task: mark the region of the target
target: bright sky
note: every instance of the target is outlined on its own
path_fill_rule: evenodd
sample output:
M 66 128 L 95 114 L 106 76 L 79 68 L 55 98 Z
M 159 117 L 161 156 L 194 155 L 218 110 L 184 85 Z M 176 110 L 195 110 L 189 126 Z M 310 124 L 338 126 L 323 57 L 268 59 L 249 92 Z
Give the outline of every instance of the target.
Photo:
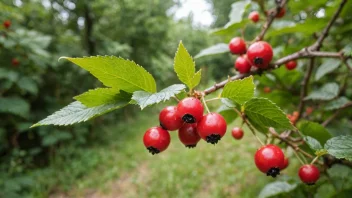
M 193 21 L 195 25 L 209 26 L 214 22 L 214 18 L 211 13 L 212 5 L 210 4 L 205 0 L 181 0 L 182 6 L 178 9 L 175 12 L 175 8 L 171 10 L 176 13 L 175 14 L 176 21 L 178 19 L 188 17 L 191 12 L 193 15 Z

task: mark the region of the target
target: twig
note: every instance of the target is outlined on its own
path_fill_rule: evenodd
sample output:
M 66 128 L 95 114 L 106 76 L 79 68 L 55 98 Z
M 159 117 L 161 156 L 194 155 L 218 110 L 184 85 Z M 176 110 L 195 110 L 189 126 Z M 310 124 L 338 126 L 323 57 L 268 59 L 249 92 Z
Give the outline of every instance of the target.
M 304 98 L 306 97 L 308 90 L 308 86 L 310 78 L 312 74 L 313 68 L 314 68 L 315 58 L 311 58 L 310 60 L 310 64 L 309 64 L 307 72 L 305 74 L 304 79 L 301 84 L 300 101 L 298 109 L 298 116 L 297 121 L 302 117 L 302 113 L 304 109 L 305 103 L 305 102 Z
M 324 126 L 326 126 L 340 114 L 342 110 L 347 108 L 351 106 L 352 106 L 352 102 L 350 102 L 346 104 L 340 108 L 332 115 L 322 123 L 322 126 L 326 127 Z
M 262 40 L 264 37 L 267 31 L 271 25 L 275 18 L 277 14 L 278 14 L 288 1 L 289 0 L 284 0 L 279 4 L 278 5 L 274 11 L 269 14 L 268 15 L 266 23 L 264 24 L 262 30 L 258 36 L 257 36 L 255 40 L 258 41 Z
M 342 10 L 347 1 L 348 0 L 342 0 L 338 9 L 334 14 L 333 16 L 326 27 L 324 29 L 322 32 L 322 33 L 315 43 L 309 48 L 312 51 L 318 50 L 317 51 L 321 48 L 321 47 L 324 40 L 328 35 L 329 32 L 332 26 L 335 22 Z

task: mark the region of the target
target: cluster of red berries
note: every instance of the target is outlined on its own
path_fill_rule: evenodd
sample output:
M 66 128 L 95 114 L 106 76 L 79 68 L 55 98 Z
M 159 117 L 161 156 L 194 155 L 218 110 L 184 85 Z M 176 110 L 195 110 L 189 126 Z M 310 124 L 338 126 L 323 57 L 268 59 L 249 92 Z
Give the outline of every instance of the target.
M 11 21 L 9 20 L 5 20 L 3 23 L 3 25 L 5 29 L 9 29 L 11 25 Z
M 279 147 L 275 145 L 270 144 L 265 146 L 264 146 L 257 150 L 255 154 L 255 163 L 257 167 L 261 172 L 266 173 L 268 177 L 269 176 L 275 177 L 280 174 L 280 170 L 281 170 L 285 169 L 288 165 L 289 163 L 288 158 L 285 157 L 283 152 L 282 151 Z M 311 164 L 308 164 L 301 166 L 298 172 L 298 174 L 301 180 L 305 183 L 309 185 L 313 185 L 319 179 L 320 175 L 320 173 L 318 169 L 315 165 Z
M 235 64 L 235 68 L 241 73 L 246 73 L 250 72 L 252 66 L 263 69 L 267 68 L 273 57 L 273 52 L 272 48 L 270 44 L 264 41 L 259 41 L 254 43 L 249 46 L 248 50 L 245 42 L 242 38 L 236 37 L 231 40 L 229 44 L 229 48 L 232 54 L 236 54 L 241 55 L 236 59 Z
M 177 106 L 170 106 L 166 107 L 160 112 L 159 117 L 160 126 L 150 128 L 145 133 L 143 139 L 144 145 L 152 155 L 162 152 L 169 146 L 171 139 L 168 131 L 178 130 L 178 136 L 180 140 L 186 147 L 191 148 L 195 147 L 200 140 L 203 139 L 208 143 L 215 144 L 223 137 L 226 132 L 227 126 L 225 119 L 219 113 L 210 113 L 203 115 L 204 110 L 201 101 L 194 97 L 189 97 L 180 101 Z

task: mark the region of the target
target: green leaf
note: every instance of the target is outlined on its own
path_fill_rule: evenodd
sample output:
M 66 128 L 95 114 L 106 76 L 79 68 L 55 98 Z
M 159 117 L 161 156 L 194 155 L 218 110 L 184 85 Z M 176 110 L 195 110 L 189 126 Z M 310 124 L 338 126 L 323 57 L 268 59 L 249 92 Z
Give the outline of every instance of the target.
M 227 124 L 230 124 L 232 122 L 236 119 L 238 115 L 234 110 L 234 108 L 231 108 L 225 105 L 221 105 L 217 111 L 217 112 L 223 116 Z
M 50 125 L 57 125 L 62 126 L 71 125 L 77 123 L 84 122 L 93 118 L 104 114 L 125 106 L 129 104 L 129 100 L 123 100 L 125 101 L 120 101 L 116 103 L 97 106 L 95 107 L 87 107 L 80 102 L 76 101 L 72 103 L 51 115 L 35 124 L 31 127 L 31 128 L 39 126 Z
M 156 84 L 153 76 L 149 73 L 142 67 L 132 61 L 117 57 L 113 56 L 97 56 L 93 57 L 75 58 L 65 57 L 61 57 L 76 64 L 89 72 L 98 79 L 106 86 L 132 93 L 135 91 L 141 90 L 149 92 L 156 92 Z
M 319 80 L 320 78 L 333 71 L 339 66 L 341 61 L 336 59 L 330 59 L 328 60 L 323 62 L 323 63 L 318 69 L 316 72 L 315 76 L 315 80 Z
M 3 113 L 10 113 L 15 115 L 20 116 L 24 118 L 28 117 L 30 107 L 29 103 L 21 98 L 15 97 L 11 97 L 1 98 L 0 96 L 0 112 Z
M 221 92 L 221 97 L 230 99 L 235 102 L 241 105 L 253 98 L 255 89 L 255 86 L 253 80 L 253 76 L 251 76 L 240 80 L 238 80 L 230 82 L 225 85 L 222 94 Z
M 327 140 L 331 138 L 331 134 L 327 131 L 328 130 L 318 123 L 307 121 L 305 121 L 301 123 L 300 124 L 298 128 L 299 128 L 300 132 L 307 136 L 309 136 L 319 141 L 321 145 L 324 145 Z
M 237 1 L 231 5 L 231 9 L 232 8 L 229 14 L 229 22 L 224 26 L 227 27 L 231 25 L 231 24 L 241 22 L 243 17 L 243 15 L 247 8 L 249 7 L 250 3 L 249 1 Z
M 148 106 L 154 104 L 156 104 L 162 101 L 166 101 L 170 99 L 172 97 L 179 93 L 186 88 L 186 86 L 182 84 L 174 84 L 176 85 L 172 85 L 164 89 L 157 93 L 152 94 L 144 91 L 137 91 L 133 93 L 132 99 L 137 102 L 141 109 L 143 109 Z
M 273 127 L 279 131 L 291 129 L 293 129 L 293 127 L 286 115 L 278 106 L 269 100 L 265 98 L 254 98 L 249 101 L 245 103 L 244 111 L 250 122 L 255 128 L 261 132 L 267 132 L 269 127 Z
M 218 28 L 211 31 L 211 34 L 218 35 L 223 35 L 227 36 L 228 35 L 232 35 L 239 29 L 243 27 L 251 21 L 249 19 L 245 19 L 240 22 L 229 24 L 225 27 L 223 28 Z
M 98 89 L 90 90 L 80 95 L 74 97 L 75 100 L 79 101 L 84 105 L 87 107 L 93 107 L 102 105 L 115 103 L 119 101 L 126 101 L 131 99 L 131 94 L 112 88 L 96 88 Z
M 284 34 L 293 33 L 299 33 L 305 35 L 310 35 L 318 31 L 323 28 L 326 24 L 326 21 L 324 20 L 320 20 L 316 18 L 313 19 L 315 20 L 307 20 L 303 23 L 298 23 L 294 26 L 291 25 L 293 24 L 287 24 L 287 26 L 286 27 L 278 28 L 279 29 L 270 28 L 269 31 L 266 35 L 267 38 L 272 37 L 276 37 Z
M 35 95 L 37 95 L 38 91 L 38 87 L 36 83 L 33 79 L 26 77 L 24 77 L 20 79 L 17 83 L 17 85 L 18 85 L 20 89 L 24 90 Z
M 344 158 L 348 160 L 352 160 L 352 136 L 350 135 L 346 135 L 348 136 L 340 136 L 334 137 L 328 140 L 324 146 L 324 147 L 328 152 L 330 154 L 337 158 Z
M 201 70 L 199 70 L 196 74 L 195 71 L 195 63 L 190 55 L 187 50 L 182 43 L 181 41 L 180 43 L 174 59 L 174 69 L 180 81 L 187 85 L 190 89 L 192 89 L 199 84 L 201 77 Z
M 261 198 L 266 198 L 270 197 L 275 196 L 293 191 L 297 186 L 297 184 L 290 184 L 286 182 L 282 181 L 277 181 L 268 184 L 262 189 L 258 197 Z
M 204 56 L 214 55 L 216 54 L 225 53 L 229 52 L 229 49 L 228 44 L 223 43 L 220 43 L 216 44 L 212 46 L 202 50 L 195 56 L 196 59 Z
M 309 136 L 305 136 L 304 139 L 310 148 L 315 151 L 322 149 L 322 146 L 319 141 Z
M 326 110 L 333 110 L 338 109 L 342 107 L 352 101 L 349 100 L 349 99 L 343 96 L 341 97 L 340 97 L 336 99 L 329 102 L 324 108 Z
M 19 76 L 19 74 L 18 73 L 11 70 L 8 70 L 4 68 L 0 68 L 0 79 L 6 79 L 12 82 L 16 82 L 18 80 Z
M 338 84 L 333 82 L 334 83 L 328 83 L 324 85 L 324 86 L 319 89 L 315 91 L 313 91 L 304 99 L 307 100 L 330 100 L 334 98 L 338 95 L 339 87 L 339 85 Z

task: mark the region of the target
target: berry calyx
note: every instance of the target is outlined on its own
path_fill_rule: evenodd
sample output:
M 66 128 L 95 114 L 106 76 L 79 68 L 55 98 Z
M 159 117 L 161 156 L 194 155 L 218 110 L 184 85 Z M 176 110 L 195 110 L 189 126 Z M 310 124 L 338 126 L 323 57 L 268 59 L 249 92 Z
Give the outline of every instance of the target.
M 232 135 L 235 139 L 239 140 L 242 139 L 242 138 L 244 134 L 243 130 L 242 129 L 238 127 L 234 127 L 232 130 Z
M 283 170 L 288 167 L 289 163 L 289 159 L 285 157 L 284 160 L 284 161 L 281 167 L 280 166 L 280 170 Z
M 241 74 L 250 72 L 251 66 L 251 65 L 247 59 L 246 55 L 245 55 L 238 57 L 235 62 L 235 67 Z
M 286 11 L 285 7 L 284 9 L 283 7 L 275 17 L 276 18 L 281 18 L 285 15 Z
M 178 116 L 177 111 L 177 107 L 175 106 L 167 106 L 160 112 L 159 117 L 160 126 L 165 129 L 171 131 L 179 129 L 183 124 L 183 120 Z
M 197 129 L 197 125 L 196 123 L 190 124 L 185 123 L 178 131 L 178 136 L 181 142 L 188 148 L 192 148 L 196 147 L 197 144 L 201 138 L 200 137 L 198 134 Z
M 299 170 L 298 174 L 302 182 L 306 183 L 308 185 L 314 185 L 319 178 L 320 176 L 320 172 L 318 168 L 314 165 L 310 164 L 306 164 L 306 165 L 301 166 Z
M 19 60 L 15 58 L 14 57 L 11 61 L 12 66 L 18 66 L 20 62 L 19 61 Z
M 227 126 L 225 119 L 219 114 L 217 113 L 210 113 L 205 115 L 204 115 L 202 119 L 197 125 L 197 129 L 199 136 L 207 142 L 212 144 L 216 144 L 223 137 L 226 132 Z
M 244 40 L 239 37 L 236 37 L 232 39 L 229 44 L 229 48 L 231 53 L 234 54 L 245 54 L 247 49 L 246 48 L 246 44 Z
M 288 70 L 292 70 L 296 68 L 297 64 L 297 62 L 295 61 L 290 61 L 285 64 L 285 65 Z
M 257 23 L 259 20 L 260 19 L 259 14 L 257 11 L 253 11 L 249 14 L 248 18 L 254 22 L 255 23 Z
M 143 140 L 145 146 L 152 155 L 157 154 L 165 150 L 166 150 L 170 143 L 170 135 L 168 131 L 160 127 L 152 127 L 146 131 L 144 135 Z
M 11 25 L 11 21 L 10 20 L 6 20 L 3 22 L 3 26 L 7 29 L 9 29 Z
M 256 42 L 251 45 L 250 46 L 247 51 L 247 55 L 248 59 L 251 64 L 251 65 L 255 66 L 259 68 L 267 68 L 273 57 L 273 51 L 271 45 L 268 43 L 263 41 L 259 41 L 257 42 Z
M 198 122 L 202 119 L 204 108 L 203 110 L 203 106 L 200 100 L 196 98 L 192 97 L 187 97 L 189 98 L 185 98 L 178 103 L 177 108 L 177 113 L 178 115 L 184 122 L 189 123 L 194 123 Z
M 280 167 L 282 167 L 284 162 L 284 155 L 281 149 L 277 146 L 269 144 L 260 148 L 255 154 L 255 163 L 258 169 L 262 172 L 267 174 L 267 176 L 271 176 L 275 178 L 276 176 L 280 174 Z

